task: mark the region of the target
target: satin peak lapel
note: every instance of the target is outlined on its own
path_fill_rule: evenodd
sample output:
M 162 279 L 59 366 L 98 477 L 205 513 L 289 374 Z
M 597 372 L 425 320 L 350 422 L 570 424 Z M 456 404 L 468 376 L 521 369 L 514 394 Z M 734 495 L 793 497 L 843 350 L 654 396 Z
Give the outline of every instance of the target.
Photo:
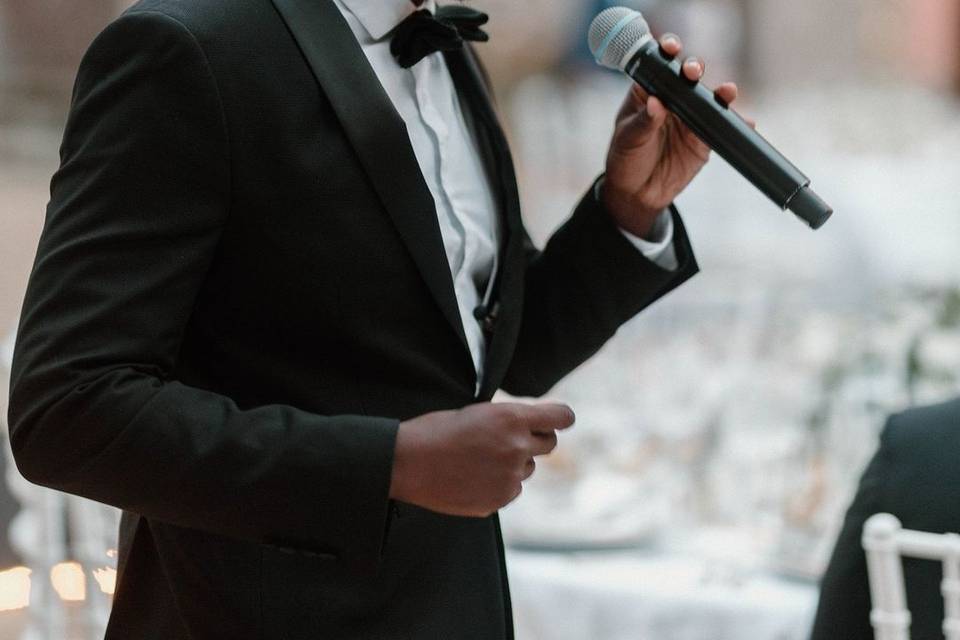
M 436 302 L 463 344 L 467 357 L 469 352 L 432 196 L 424 180 L 404 123 L 380 83 L 339 9 L 331 0 L 272 0 L 297 42 L 314 75 L 333 107 L 347 135 L 384 206 L 388 212 Z

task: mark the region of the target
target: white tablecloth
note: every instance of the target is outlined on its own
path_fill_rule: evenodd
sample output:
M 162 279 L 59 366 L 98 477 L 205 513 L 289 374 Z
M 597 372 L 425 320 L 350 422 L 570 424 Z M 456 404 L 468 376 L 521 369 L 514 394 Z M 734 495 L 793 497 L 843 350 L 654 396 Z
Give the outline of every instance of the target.
M 761 571 L 741 573 L 713 562 L 692 557 L 640 551 L 549 553 L 508 550 L 507 558 L 518 640 L 805 640 L 808 635 L 817 599 L 817 587 L 814 583 L 794 581 Z

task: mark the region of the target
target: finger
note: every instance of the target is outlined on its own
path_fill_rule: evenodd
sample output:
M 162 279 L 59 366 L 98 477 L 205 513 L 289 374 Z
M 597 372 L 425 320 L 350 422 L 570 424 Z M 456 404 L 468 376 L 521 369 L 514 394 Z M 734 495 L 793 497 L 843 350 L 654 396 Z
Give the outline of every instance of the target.
M 738 86 L 732 82 L 726 82 L 719 85 L 715 90 L 715 95 L 723 104 L 728 105 L 734 102 L 737 98 L 739 94 Z
M 532 405 L 513 405 L 513 414 L 518 420 L 518 425 L 530 432 L 550 432 L 554 430 L 570 428 L 575 420 L 574 411 L 567 405 L 560 403 L 543 403 Z
M 521 474 L 521 481 L 526 480 L 532 476 L 534 472 L 536 467 L 536 463 L 534 459 L 530 457 L 526 462 L 523 470 Z
M 695 157 L 699 158 L 702 162 L 706 162 L 710 154 L 710 147 L 705 143 L 684 123 L 674 116 L 675 123 L 671 130 L 683 144 L 686 149 L 693 153 Z
M 682 69 L 684 75 L 688 80 L 695 81 L 699 81 L 705 72 L 705 64 L 703 60 L 698 57 L 689 57 L 683 62 Z
M 662 123 L 667 114 L 667 110 L 659 98 L 655 96 L 651 96 L 647 101 L 645 108 L 647 114 L 652 121 L 656 124 L 657 122 Z
M 667 33 L 662 35 L 659 41 L 661 50 L 668 55 L 672 57 L 678 56 L 682 51 L 682 42 L 676 34 L 671 33 Z
M 644 109 L 649 95 L 639 84 L 633 84 L 627 94 L 620 108 L 616 117 L 616 122 L 619 122 L 632 115 Z
M 558 442 L 557 434 L 553 430 L 546 433 L 532 432 L 530 446 L 530 453 L 534 456 L 550 454 L 556 447 Z
M 665 122 L 668 113 L 662 102 L 652 95 L 647 101 L 644 109 L 622 120 L 619 125 L 613 141 L 612 151 L 619 153 L 630 153 L 656 139 L 657 134 Z M 650 153 L 651 162 L 656 161 L 658 156 Z M 639 172 L 642 168 L 635 169 Z
M 719 85 L 715 90 L 715 95 L 720 102 L 726 105 L 732 104 L 739 96 L 739 89 L 735 82 L 726 82 Z M 751 128 L 756 129 L 756 121 L 751 117 L 740 115 Z

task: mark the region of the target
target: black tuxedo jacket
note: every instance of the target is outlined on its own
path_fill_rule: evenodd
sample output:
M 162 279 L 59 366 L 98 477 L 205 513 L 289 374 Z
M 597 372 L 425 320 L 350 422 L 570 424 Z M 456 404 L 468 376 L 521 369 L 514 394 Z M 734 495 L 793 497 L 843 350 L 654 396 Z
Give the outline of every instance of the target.
M 628 319 L 697 271 L 683 228 L 676 218 L 679 271 L 665 272 L 635 251 L 589 194 L 541 252 L 532 248 L 523 229 L 509 153 L 469 51 L 447 58 L 480 132 L 506 229 L 497 292 L 500 310 L 489 337 L 485 380 L 478 395 L 432 200 L 402 124 L 336 6 L 329 0 L 142 0 L 99 35 L 81 64 L 46 221 L 25 299 L 14 358 L 9 412 L 12 444 L 20 471 L 32 481 L 123 508 L 117 586 L 108 639 L 508 638 L 513 635 L 498 518 L 456 518 L 388 500 L 395 432 L 401 419 L 490 399 L 498 387 L 519 395 L 539 395 L 596 351 Z
M 960 398 L 943 404 L 913 409 L 890 418 L 882 434 L 880 446 L 864 473 L 855 498 L 847 513 L 844 524 L 822 583 L 820 602 L 812 636 L 813 640 L 873 640 L 874 635 L 869 619 L 871 605 L 865 555 L 861 543 L 863 525 L 870 516 L 882 512 L 891 513 L 899 518 L 905 528 L 937 533 L 960 532 Z M 943 570 L 938 562 L 906 558 L 903 563 L 908 605 L 912 615 L 911 635 L 912 640 L 942 640 L 943 600 L 940 591 Z

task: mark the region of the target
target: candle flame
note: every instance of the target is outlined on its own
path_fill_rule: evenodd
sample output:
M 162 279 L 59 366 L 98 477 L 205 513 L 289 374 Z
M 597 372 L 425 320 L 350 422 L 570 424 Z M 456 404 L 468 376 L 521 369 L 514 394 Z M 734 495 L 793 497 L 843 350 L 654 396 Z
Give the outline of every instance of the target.
M 26 608 L 30 601 L 30 569 L 20 566 L 0 572 L 0 611 L 11 611 Z
M 117 574 L 116 570 L 110 567 L 105 567 L 93 570 L 93 577 L 97 582 L 101 591 L 105 594 L 112 595 L 115 593 Z
M 63 562 L 54 566 L 50 572 L 50 578 L 54 589 L 63 601 L 82 601 L 86 599 L 86 591 L 85 576 L 81 565 L 76 562 Z

